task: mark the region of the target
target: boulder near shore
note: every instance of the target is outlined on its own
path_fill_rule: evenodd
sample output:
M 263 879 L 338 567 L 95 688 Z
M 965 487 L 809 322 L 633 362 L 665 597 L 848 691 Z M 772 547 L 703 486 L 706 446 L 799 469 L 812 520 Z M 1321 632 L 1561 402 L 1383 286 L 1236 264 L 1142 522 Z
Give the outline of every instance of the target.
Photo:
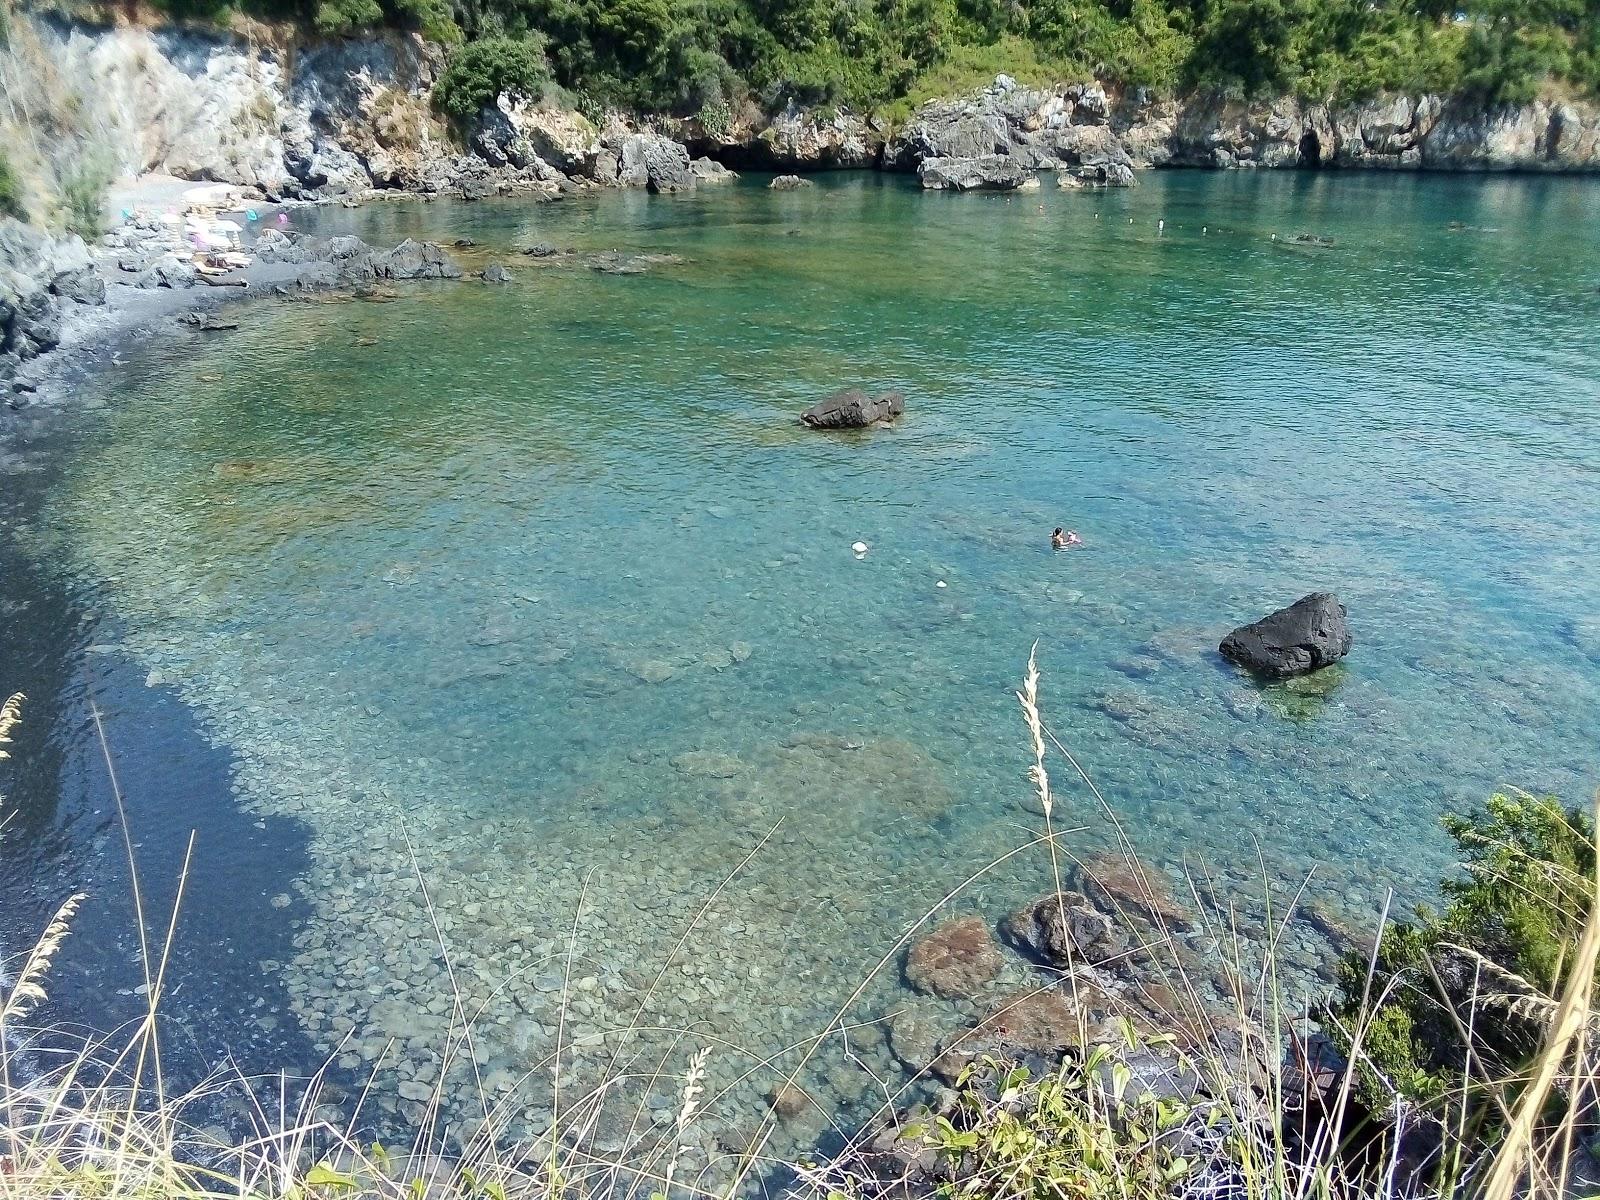
M 1251 624 L 1236 628 L 1223 639 L 1219 648 L 1223 656 L 1258 675 L 1275 680 L 1312 672 L 1337 662 L 1348 654 L 1354 640 L 1347 624 L 1347 610 L 1332 593 L 1313 593 Z

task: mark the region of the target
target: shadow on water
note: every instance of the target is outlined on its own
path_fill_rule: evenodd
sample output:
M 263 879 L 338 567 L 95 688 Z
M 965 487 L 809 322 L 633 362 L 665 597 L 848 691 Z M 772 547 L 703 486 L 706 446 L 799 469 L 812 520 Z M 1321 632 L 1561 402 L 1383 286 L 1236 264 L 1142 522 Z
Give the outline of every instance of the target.
M 192 833 L 193 851 L 181 899 L 162 1009 L 163 1065 L 170 1095 L 184 1091 L 218 1069 L 235 1068 L 247 1075 L 314 1067 L 311 1048 L 290 1018 L 280 974 L 262 963 L 288 955 L 304 901 L 291 898 L 290 884 L 305 856 L 306 831 L 287 818 L 256 819 L 234 803 L 230 753 L 209 741 L 192 711 L 119 652 L 117 625 L 99 614 L 93 597 L 66 586 L 59 572 L 34 558 L 27 545 L 72 439 L 48 415 L 0 457 L 0 617 L 0 693 L 25 692 L 24 718 L 0 777 L 4 831 L 0 849 L 0 951 L 8 965 L 31 945 L 59 905 L 74 891 L 88 894 L 45 984 L 50 999 L 34 1016 L 35 1025 L 103 1033 L 132 1029 L 146 1009 L 135 905 L 116 800 L 93 715 L 98 709 L 122 789 L 153 953 L 158 953 L 178 895 Z

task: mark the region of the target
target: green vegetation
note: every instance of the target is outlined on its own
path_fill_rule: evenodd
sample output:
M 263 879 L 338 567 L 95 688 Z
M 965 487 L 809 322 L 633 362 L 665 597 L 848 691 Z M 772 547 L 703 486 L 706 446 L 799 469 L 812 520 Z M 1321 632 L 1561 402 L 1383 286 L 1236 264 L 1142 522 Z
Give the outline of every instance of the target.
M 435 106 L 448 115 L 459 120 L 468 119 L 503 93 L 514 99 L 538 99 L 549 80 L 548 68 L 542 50 L 542 41 L 537 35 L 527 34 L 519 38 L 497 36 L 484 38 L 468 43 L 455 53 L 434 88 L 432 98 Z
M 1358 1095 L 1371 1109 L 1382 1110 L 1395 1093 L 1433 1105 L 1442 1118 L 1474 1124 L 1494 1116 L 1489 1096 L 1472 1080 L 1486 1071 L 1498 1078 L 1519 1073 L 1538 1052 L 1573 963 L 1582 961 L 1578 951 L 1594 896 L 1596 861 L 1593 819 L 1552 799 L 1496 794 L 1479 813 L 1445 818 L 1445 826 L 1457 844 L 1467 876 L 1443 882 L 1444 907 L 1386 927 L 1374 957 L 1352 950 L 1341 964 L 1341 998 L 1333 1007 L 1331 1024 L 1348 1053 L 1364 1012 L 1367 1016 L 1359 1047 Z
M 0 215 L 14 217 L 20 220 L 26 220 L 26 214 L 21 183 L 3 150 L 0 150 Z
M 75 164 L 60 181 L 59 187 L 61 204 L 63 209 L 62 224 L 70 232 L 75 233 L 87 240 L 97 239 L 104 230 L 106 196 L 113 178 L 111 167 L 96 159 L 87 158 Z
M 1171 1038 L 1143 1039 L 1127 1024 L 1120 1041 L 1096 1045 L 1081 1056 L 1069 1055 L 1055 1072 L 1036 1076 L 1026 1067 L 985 1058 L 965 1069 L 955 1081 L 956 1099 L 948 1110 L 902 1127 L 899 1138 L 934 1150 L 947 1181 L 940 1196 L 975 1196 L 989 1200 L 1055 1197 L 1088 1200 L 1155 1200 L 1169 1195 L 1201 1170 L 1196 1134 L 1219 1116 L 1175 1096 L 1160 1096 L 1136 1079 L 1127 1061 L 1148 1050 L 1164 1053 Z
M 153 0 L 175 16 L 219 19 L 234 5 L 266 17 L 294 18 L 332 35 L 381 26 L 417 30 L 446 43 L 541 36 L 553 82 L 589 100 L 690 115 L 722 102 L 845 104 L 863 111 L 992 79 L 999 71 L 1048 83 L 1095 75 L 1163 94 L 1211 86 L 1245 98 L 1293 93 L 1311 99 L 1360 98 L 1383 90 L 1463 92 L 1490 102 L 1522 102 L 1551 85 L 1586 92 L 1600 91 L 1600 5 L 1594 0 L 1218 0 Z M 456 89 L 451 98 L 464 103 L 469 91 Z M 482 59 L 467 70 L 481 78 Z

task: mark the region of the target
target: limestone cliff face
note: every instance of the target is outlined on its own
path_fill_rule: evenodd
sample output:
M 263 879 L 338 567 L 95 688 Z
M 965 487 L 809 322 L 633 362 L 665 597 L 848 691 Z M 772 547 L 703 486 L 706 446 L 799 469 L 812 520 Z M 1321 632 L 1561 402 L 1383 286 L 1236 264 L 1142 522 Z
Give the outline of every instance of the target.
M 1380 97 L 1358 104 L 1341 106 L 1307 103 L 1290 98 L 1250 104 L 1212 95 L 1156 104 L 1130 93 L 1119 98 L 1112 123 L 1137 161 L 1149 165 L 1185 165 L 1213 167 L 1322 165 L 1435 170 L 1509 170 L 1563 172 L 1600 170 L 1600 106 L 1593 102 L 1539 100 L 1521 107 L 1492 107 L 1433 95 Z
M 7 88 L 66 98 L 71 128 L 64 131 L 79 156 L 88 156 L 110 174 L 133 175 L 151 171 L 255 186 L 275 195 L 325 187 L 352 188 L 406 177 L 407 167 L 449 150 L 441 129 L 420 102 L 443 59 L 438 49 L 405 34 L 298 44 L 281 31 L 257 26 L 252 34 L 132 26 L 105 28 L 18 15 L 3 66 Z
M 1002 75 L 994 85 L 957 100 L 925 104 L 886 147 L 885 164 L 910 170 L 924 158 L 1011 154 L 1036 167 L 1076 166 L 1081 158 L 1120 161 L 1139 167 L 1278 168 L 1312 166 L 1438 170 L 1502 170 L 1577 172 L 1600 170 L 1600 103 L 1541 99 L 1523 107 L 1492 107 L 1436 96 L 1387 96 L 1346 106 L 1309 103 L 1288 97 L 1269 102 L 1246 102 L 1209 92 L 1178 99 L 1157 99 L 1137 90 L 1120 91 L 1093 84 L 1044 89 L 1023 88 Z
M 1004 77 L 971 95 L 924 104 L 898 132 L 845 111 L 816 114 L 790 108 L 771 116 L 748 109 L 714 134 L 693 121 L 610 116 L 602 129 L 573 111 L 504 103 L 486 110 L 462 148 L 430 111 L 426 96 L 444 62 L 441 49 L 405 33 L 310 41 L 280 27 L 242 24 L 237 31 L 86 25 L 19 13 L 0 61 L 0 88 L 20 101 L 4 139 L 46 185 L 88 160 L 116 175 L 156 171 L 258 187 L 270 196 L 328 195 L 375 188 L 460 189 L 472 194 L 589 184 L 687 187 L 678 154 L 654 139 L 672 139 L 720 160 L 783 171 L 852 167 L 915 170 L 924 159 L 1015 156 L 1026 169 L 1089 168 L 1097 172 L 1170 165 L 1229 168 L 1319 165 L 1416 169 L 1568 171 L 1600 170 L 1600 103 L 1546 100 L 1515 108 L 1490 108 L 1436 96 L 1395 96 L 1335 107 L 1298 101 L 1246 102 L 1208 93 L 1173 100 L 1091 83 L 1036 90 Z M 675 161 L 656 179 L 638 163 Z

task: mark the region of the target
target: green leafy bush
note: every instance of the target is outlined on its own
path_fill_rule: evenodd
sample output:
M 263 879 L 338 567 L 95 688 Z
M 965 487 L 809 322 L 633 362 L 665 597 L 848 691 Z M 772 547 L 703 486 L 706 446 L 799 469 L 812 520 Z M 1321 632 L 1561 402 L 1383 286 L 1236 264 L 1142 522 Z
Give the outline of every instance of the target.
M 517 99 L 538 99 L 549 80 L 549 71 L 537 36 L 526 35 L 520 38 L 490 37 L 467 43 L 453 54 L 431 93 L 433 103 L 442 112 L 458 120 L 468 120 L 503 94 Z
M 1581 811 L 1565 809 L 1555 799 L 1495 794 L 1481 811 L 1444 820 L 1457 846 L 1467 875 L 1443 882 L 1444 907 L 1438 911 L 1420 909 L 1413 920 L 1394 923 L 1383 932 L 1370 981 L 1368 955 L 1352 950 L 1340 964 L 1339 996 L 1327 1014 L 1334 1037 L 1348 1053 L 1363 1022 L 1356 1076 L 1359 1096 L 1369 1107 L 1382 1111 L 1396 1092 L 1417 1101 L 1462 1103 L 1472 1116 L 1478 1106 L 1466 1083 L 1469 1049 L 1462 1032 L 1471 1028 L 1477 1071 L 1511 1073 L 1538 1049 L 1550 997 L 1558 995 L 1594 896 L 1594 821 Z

